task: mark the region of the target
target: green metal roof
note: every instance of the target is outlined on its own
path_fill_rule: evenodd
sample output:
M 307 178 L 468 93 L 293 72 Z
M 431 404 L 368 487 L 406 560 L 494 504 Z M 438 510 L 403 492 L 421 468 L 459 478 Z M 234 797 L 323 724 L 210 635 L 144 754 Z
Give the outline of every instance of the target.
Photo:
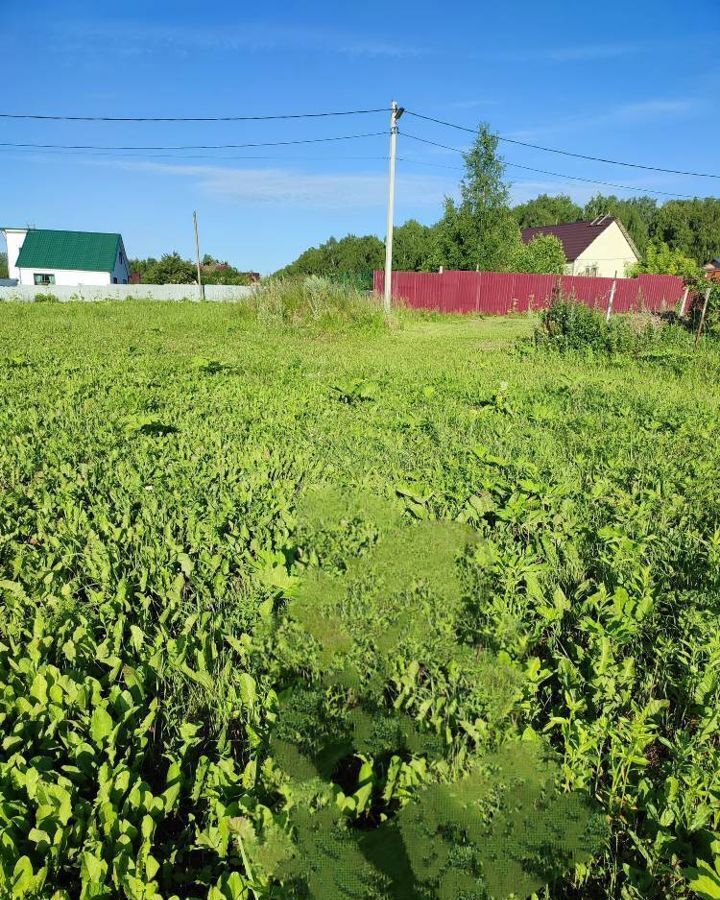
M 90 271 L 111 272 L 114 268 L 121 239 L 120 234 L 36 229 L 29 229 L 21 247 L 16 264 L 19 268 L 48 269 L 64 269 Z

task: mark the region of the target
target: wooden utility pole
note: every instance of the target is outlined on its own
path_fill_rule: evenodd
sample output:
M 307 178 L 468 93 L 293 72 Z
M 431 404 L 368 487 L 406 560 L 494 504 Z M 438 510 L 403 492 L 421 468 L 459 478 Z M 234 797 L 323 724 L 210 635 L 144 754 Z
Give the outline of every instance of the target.
M 700 320 L 695 338 L 694 349 L 697 349 L 704 324 L 711 292 L 711 288 L 707 288 L 704 295 L 704 300 Z
M 194 233 L 196 254 L 197 276 L 199 292 L 199 298 L 201 301 L 205 299 L 204 287 L 202 283 L 200 253 L 198 232 L 197 211 L 193 212 Z

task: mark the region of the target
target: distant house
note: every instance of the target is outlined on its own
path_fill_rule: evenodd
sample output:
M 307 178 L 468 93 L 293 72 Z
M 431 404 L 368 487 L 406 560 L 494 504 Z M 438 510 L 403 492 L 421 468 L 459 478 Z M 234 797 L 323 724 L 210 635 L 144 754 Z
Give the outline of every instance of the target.
M 129 280 L 128 262 L 121 234 L 5 227 L 1 229 L 7 241 L 9 276 L 20 284 L 47 287 L 53 285 L 71 286 L 92 285 L 127 284 Z
M 527 228 L 522 231 L 522 239 L 526 244 L 539 235 L 555 235 L 563 245 L 567 262 L 566 274 L 602 277 L 624 277 L 628 267 L 639 262 L 639 253 L 628 233 L 620 221 L 612 217 L 605 215 L 590 221 L 580 221 L 562 224 Z
M 720 258 L 715 258 L 702 267 L 707 278 L 716 281 L 720 281 Z

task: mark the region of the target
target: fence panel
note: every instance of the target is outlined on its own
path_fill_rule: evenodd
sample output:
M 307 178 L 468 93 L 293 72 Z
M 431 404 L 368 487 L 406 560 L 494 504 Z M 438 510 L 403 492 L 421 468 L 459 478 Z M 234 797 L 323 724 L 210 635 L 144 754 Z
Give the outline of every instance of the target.
M 617 286 L 612 306 L 615 312 L 643 311 L 661 311 L 678 305 L 686 287 L 680 277 L 661 275 L 641 275 L 636 278 L 608 278 L 515 273 L 458 271 L 447 271 L 439 273 L 393 272 L 392 298 L 403 301 L 413 308 L 459 313 L 479 313 L 499 315 L 541 309 L 548 306 L 555 291 L 560 290 L 564 295 L 574 297 L 585 305 L 606 311 L 614 280 Z M 378 293 L 382 293 L 384 285 L 384 271 L 375 271 L 373 277 L 373 288 Z
M 187 300 L 194 301 L 199 300 L 197 285 L 160 285 L 144 284 L 114 285 L 100 286 L 66 286 L 58 285 L 38 286 L 18 285 L 11 287 L 0 287 L 0 301 L 23 301 L 32 302 L 36 295 L 50 295 L 62 302 L 71 301 L 91 301 L 143 299 L 177 301 Z M 221 302 L 244 302 L 251 295 L 253 288 L 248 286 L 214 285 L 204 285 L 205 300 Z

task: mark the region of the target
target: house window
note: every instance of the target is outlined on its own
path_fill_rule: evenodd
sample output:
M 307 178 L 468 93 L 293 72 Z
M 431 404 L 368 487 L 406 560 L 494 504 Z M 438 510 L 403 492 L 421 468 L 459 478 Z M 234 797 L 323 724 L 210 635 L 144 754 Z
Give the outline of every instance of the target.
M 591 266 L 586 266 L 584 273 L 585 276 L 592 277 L 598 277 L 598 265 L 593 265 Z
M 119 261 L 121 265 L 123 265 L 125 261 L 124 260 L 124 256 L 122 250 L 120 250 L 119 253 Z
M 55 274 L 34 273 L 34 285 L 46 285 L 55 284 Z
M 118 282 L 118 281 L 117 277 L 114 276 L 112 280 L 113 284 L 117 284 Z

